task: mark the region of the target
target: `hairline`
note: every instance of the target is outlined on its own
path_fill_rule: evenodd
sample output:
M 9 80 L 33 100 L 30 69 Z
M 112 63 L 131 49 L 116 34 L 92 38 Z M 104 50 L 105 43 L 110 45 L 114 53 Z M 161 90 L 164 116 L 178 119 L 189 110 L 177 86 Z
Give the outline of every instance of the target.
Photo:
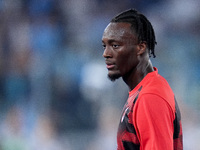
M 135 23 L 132 23 L 128 21 L 115 21 L 111 20 L 110 23 L 125 23 L 130 24 L 130 27 L 129 27 L 133 35 L 137 38 L 138 42 L 141 42 L 143 40 L 139 40 L 139 35 L 136 30 L 136 28 L 134 24 Z

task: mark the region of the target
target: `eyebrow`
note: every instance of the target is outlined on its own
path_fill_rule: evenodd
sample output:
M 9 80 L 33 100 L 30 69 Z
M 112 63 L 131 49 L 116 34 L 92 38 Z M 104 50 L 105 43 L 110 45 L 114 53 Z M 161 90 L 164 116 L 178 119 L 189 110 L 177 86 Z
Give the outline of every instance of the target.
M 119 42 L 119 41 L 112 39 L 107 40 L 108 43 Z M 102 43 L 106 43 L 103 41 L 102 39 Z

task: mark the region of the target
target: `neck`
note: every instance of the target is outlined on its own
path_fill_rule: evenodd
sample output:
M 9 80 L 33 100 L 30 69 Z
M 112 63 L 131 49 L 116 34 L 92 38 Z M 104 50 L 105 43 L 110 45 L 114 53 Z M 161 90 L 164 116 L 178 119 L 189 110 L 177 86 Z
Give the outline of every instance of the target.
M 139 62 L 137 66 L 137 67 L 132 70 L 131 71 L 130 73 L 123 77 L 124 82 L 128 85 L 130 91 L 134 89 L 142 80 L 147 74 L 154 71 L 152 64 L 149 58 L 148 59 L 144 59 L 144 60 Z

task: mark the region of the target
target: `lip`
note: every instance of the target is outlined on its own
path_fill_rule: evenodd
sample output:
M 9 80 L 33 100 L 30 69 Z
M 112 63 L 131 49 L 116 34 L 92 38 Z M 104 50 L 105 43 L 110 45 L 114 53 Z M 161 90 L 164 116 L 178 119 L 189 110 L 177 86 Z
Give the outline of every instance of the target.
M 106 68 L 109 69 L 113 69 L 115 65 L 114 64 L 114 63 L 106 61 Z
M 106 65 L 107 69 L 113 69 L 114 67 L 114 65 L 112 64 L 108 64 Z

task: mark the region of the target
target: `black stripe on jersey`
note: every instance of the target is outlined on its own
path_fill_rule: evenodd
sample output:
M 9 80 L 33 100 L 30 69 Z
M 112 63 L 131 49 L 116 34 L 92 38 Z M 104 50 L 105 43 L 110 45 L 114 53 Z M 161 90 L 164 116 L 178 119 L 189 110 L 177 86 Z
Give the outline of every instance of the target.
M 129 120 L 128 115 L 130 110 L 128 110 L 125 115 L 124 122 L 126 125 L 125 124 L 126 128 L 126 131 L 130 132 L 128 133 L 132 133 L 136 134 L 136 132 L 135 127 L 131 124 L 127 122 L 129 122 L 128 118 Z
M 175 119 L 173 123 L 174 125 L 174 132 L 173 137 L 174 139 L 179 138 L 180 128 L 180 124 L 181 116 L 177 101 L 176 102 L 176 98 L 174 98 L 175 100 Z
M 133 102 L 135 105 L 136 100 L 137 101 L 139 94 L 140 90 L 141 92 L 142 86 L 138 89 L 138 93 Z
M 140 145 L 135 144 L 131 142 L 123 141 L 123 145 L 125 149 L 126 150 L 134 150 L 132 149 L 136 150 L 140 150 Z

